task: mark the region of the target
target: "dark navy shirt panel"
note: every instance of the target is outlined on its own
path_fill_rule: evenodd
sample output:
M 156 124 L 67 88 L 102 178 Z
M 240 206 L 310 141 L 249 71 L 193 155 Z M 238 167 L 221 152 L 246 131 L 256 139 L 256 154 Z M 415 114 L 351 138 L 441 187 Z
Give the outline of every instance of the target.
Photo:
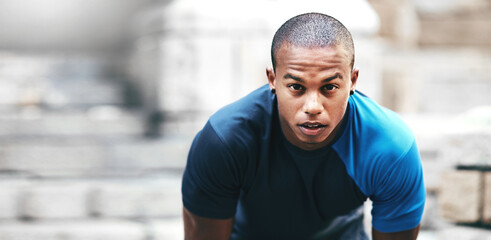
M 267 163 L 258 159 L 267 159 L 269 154 L 269 141 L 272 118 L 274 97 L 264 93 L 264 87 L 253 92 L 235 103 L 226 106 L 212 116 L 194 140 L 190 150 L 182 184 L 183 204 L 190 211 L 199 216 L 224 219 L 234 217 L 240 192 L 247 192 L 255 178 L 258 165 Z
M 212 218 L 225 219 L 233 217 L 235 213 L 241 185 L 240 178 L 242 174 L 241 163 L 235 160 L 229 150 L 213 130 L 208 123 L 203 130 L 196 136 L 194 140 L 188 156 L 188 162 L 184 173 L 182 185 L 183 203 L 186 209 L 199 216 Z
M 241 196 L 239 203 L 234 232 L 238 239 L 329 239 L 328 237 L 338 233 L 333 230 L 342 231 L 342 227 L 325 231 L 333 225 L 333 221 L 336 217 L 349 214 L 362 205 L 366 198 L 361 192 L 346 171 L 344 165 L 335 152 L 327 148 L 320 151 L 309 152 L 299 149 L 288 143 L 280 133 L 273 141 L 270 157 L 267 164 L 262 165 L 257 169 L 255 181 L 247 193 Z M 352 228 L 362 222 L 350 221 L 338 221 L 337 224 L 346 228 Z M 364 232 L 358 232 L 354 235 L 366 236 Z M 280 131 L 278 127 L 275 131 Z

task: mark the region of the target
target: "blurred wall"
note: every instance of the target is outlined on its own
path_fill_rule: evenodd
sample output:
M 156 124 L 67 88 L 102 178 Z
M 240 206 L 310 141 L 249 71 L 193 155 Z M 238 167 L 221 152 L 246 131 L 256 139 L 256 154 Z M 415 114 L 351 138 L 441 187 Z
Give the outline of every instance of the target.
M 188 0 L 180 0 L 161 4 L 159 8 L 153 7 L 140 12 L 135 21 L 135 43 L 132 49 L 131 61 L 128 68 L 132 77 L 143 91 L 145 108 L 150 112 L 161 113 L 163 121 L 163 132 L 167 134 L 177 133 L 193 134 L 201 128 L 210 115 L 221 107 L 243 96 L 260 86 L 267 83 L 265 72 L 266 67 L 271 65 L 270 46 L 274 34 L 283 22 L 298 14 L 315 11 L 329 14 L 341 20 L 353 34 L 356 47 L 356 67 L 360 68 L 363 76 L 358 86 L 365 92 L 377 100 L 380 96 L 380 72 L 378 54 L 380 47 L 374 38 L 378 30 L 378 17 L 367 2 L 362 0 L 338 1 L 309 1 L 299 5 L 297 1 L 284 0 L 252 1 L 236 1 L 214 0 L 199 2 Z
M 421 0 L 368 0 L 381 18 L 380 35 L 387 44 L 386 50 L 382 51 L 383 65 L 383 104 L 399 112 L 435 114 L 456 114 L 464 112 L 470 108 L 491 104 L 491 98 L 487 97 L 487 92 L 491 91 L 490 67 L 491 55 L 491 2 L 480 0 L 425 1 Z
M 24 1 L 0 0 L 0 108 L 6 114 L 31 107 L 40 110 L 84 109 L 102 105 L 108 105 L 121 107 L 138 105 L 142 102 L 138 90 L 126 76 L 124 67 L 127 49 L 131 42 L 131 25 L 135 14 L 141 8 L 155 2 L 150 0 L 110 0 L 100 1 L 56 0 Z
M 30 1 L 0 0 L 0 46 L 1 50 L 32 51 L 80 51 L 89 52 L 100 51 L 107 52 L 121 50 L 128 39 L 128 27 L 131 23 L 133 13 L 143 6 L 147 5 L 153 0 L 88 0 L 84 1 L 74 0 L 46 0 Z

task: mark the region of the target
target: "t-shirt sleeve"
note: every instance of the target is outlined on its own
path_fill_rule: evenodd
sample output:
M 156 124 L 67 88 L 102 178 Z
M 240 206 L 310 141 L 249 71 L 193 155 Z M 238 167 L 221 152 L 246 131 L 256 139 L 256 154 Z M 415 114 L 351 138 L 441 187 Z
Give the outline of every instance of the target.
M 408 230 L 417 226 L 420 222 L 422 217 L 426 196 L 421 163 L 419 152 L 415 142 L 414 141 L 408 152 L 394 162 L 384 170 L 380 172 L 380 178 L 376 180 L 377 187 L 375 192 L 371 199 L 373 201 L 372 216 L 372 224 L 375 229 L 382 232 L 394 232 Z
M 240 191 L 240 167 L 237 161 L 230 152 L 227 146 L 217 134 L 209 122 L 208 122 L 203 129 L 195 138 L 190 149 L 182 183 L 182 199 L 185 208 L 196 215 L 209 218 L 224 219 L 230 218 L 235 215 L 236 207 Z

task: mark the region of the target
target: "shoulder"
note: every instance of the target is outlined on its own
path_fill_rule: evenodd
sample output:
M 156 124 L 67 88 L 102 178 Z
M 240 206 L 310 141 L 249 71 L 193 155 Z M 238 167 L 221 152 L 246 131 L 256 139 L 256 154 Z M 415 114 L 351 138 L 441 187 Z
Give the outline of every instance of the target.
M 255 169 L 255 160 L 261 144 L 268 142 L 269 131 L 274 103 L 274 98 L 268 88 L 264 86 L 235 102 L 224 107 L 212 115 L 204 127 L 195 137 L 190 149 L 182 183 L 183 204 L 191 213 L 204 217 L 226 219 L 234 216 L 241 187 L 247 186 L 247 179 L 252 176 L 250 169 Z
M 350 97 L 347 112 L 348 113 L 346 126 L 342 134 L 338 140 L 333 146 L 336 150 L 345 164 L 350 175 L 362 185 L 364 193 L 368 195 L 372 194 L 375 189 L 367 183 L 374 183 L 374 179 L 387 172 L 385 170 L 390 169 L 400 161 L 406 159 L 413 160 L 419 162 L 419 155 L 410 149 L 415 148 L 415 140 L 414 136 L 409 128 L 399 116 L 394 112 L 381 106 L 371 99 L 358 92 Z
M 410 129 L 400 117 L 394 112 L 378 104 L 374 101 L 361 93 L 357 93 L 350 98 L 349 103 L 349 113 L 351 116 L 349 120 L 351 120 L 350 128 L 356 138 L 362 141 L 370 141 L 372 151 L 381 151 L 391 153 L 395 151 L 395 154 L 404 152 L 411 146 L 414 141 L 414 137 Z
M 425 200 L 425 193 L 420 156 L 413 134 L 407 126 L 397 114 L 381 106 L 362 94 L 357 93 L 350 97 L 347 113 L 348 117 L 345 129 L 341 136 L 333 146 L 344 163 L 348 173 L 354 180 L 362 192 L 371 198 L 374 204 L 372 209 L 373 225 L 377 230 L 387 232 L 407 230 L 415 227 L 420 222 Z
M 255 138 L 262 136 L 268 132 L 271 128 L 272 116 L 275 104 L 274 96 L 269 90 L 268 86 L 264 85 L 242 98 L 222 108 L 210 117 L 209 122 L 210 125 L 222 141 L 228 144 L 246 143 L 255 140 Z
M 266 85 L 257 89 L 246 96 L 222 108 L 212 115 L 202 130 L 197 135 L 192 145 L 190 152 L 189 157 L 198 157 L 201 153 L 206 152 L 212 155 L 220 153 L 227 159 L 234 161 L 243 162 L 256 156 L 262 143 L 269 141 L 272 126 L 273 116 L 275 109 L 275 97 L 269 90 L 268 86 Z

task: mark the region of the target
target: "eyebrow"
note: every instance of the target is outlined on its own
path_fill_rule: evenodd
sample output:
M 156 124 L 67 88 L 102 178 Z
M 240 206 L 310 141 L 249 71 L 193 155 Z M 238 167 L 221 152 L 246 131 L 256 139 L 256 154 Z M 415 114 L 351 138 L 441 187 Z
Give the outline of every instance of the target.
M 288 79 L 292 79 L 296 81 L 304 83 L 303 82 L 305 81 L 300 78 L 295 76 L 294 76 L 290 74 L 285 74 L 283 78 Z
M 304 81 L 304 80 L 298 77 L 294 76 L 290 74 L 285 74 L 283 78 L 288 79 L 292 79 L 299 82 L 303 83 Z M 343 79 L 342 78 L 342 76 L 338 73 L 334 74 L 336 75 L 327 78 L 321 81 L 324 83 L 324 82 L 328 82 L 333 80 L 337 78 Z

